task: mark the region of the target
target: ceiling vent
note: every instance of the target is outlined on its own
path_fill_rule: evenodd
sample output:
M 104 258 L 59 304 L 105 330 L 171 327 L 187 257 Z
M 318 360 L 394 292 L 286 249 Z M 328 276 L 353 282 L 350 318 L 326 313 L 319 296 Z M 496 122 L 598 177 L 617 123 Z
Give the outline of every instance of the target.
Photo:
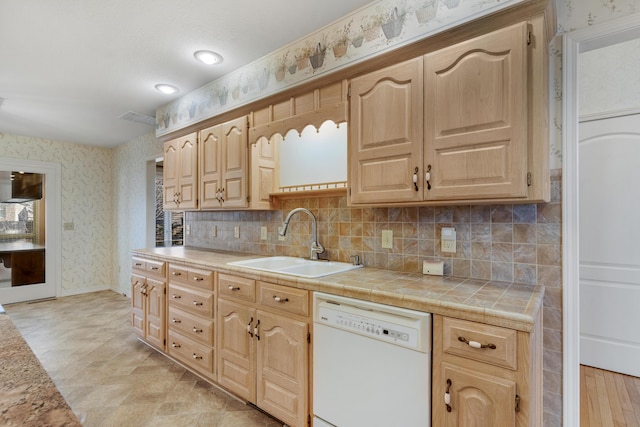
M 145 114 L 132 111 L 129 111 L 119 116 L 119 119 L 121 119 L 144 124 L 154 127 L 156 126 L 156 118 Z

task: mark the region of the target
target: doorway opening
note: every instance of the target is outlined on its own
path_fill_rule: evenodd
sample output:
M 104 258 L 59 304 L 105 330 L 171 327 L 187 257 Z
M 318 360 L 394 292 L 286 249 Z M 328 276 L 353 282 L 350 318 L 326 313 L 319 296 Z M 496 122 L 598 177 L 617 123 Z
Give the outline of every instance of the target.
M 159 247 L 184 246 L 184 226 L 185 212 L 163 211 L 163 163 L 162 159 L 157 159 L 155 170 L 155 214 L 154 218 L 155 228 L 155 247 Z

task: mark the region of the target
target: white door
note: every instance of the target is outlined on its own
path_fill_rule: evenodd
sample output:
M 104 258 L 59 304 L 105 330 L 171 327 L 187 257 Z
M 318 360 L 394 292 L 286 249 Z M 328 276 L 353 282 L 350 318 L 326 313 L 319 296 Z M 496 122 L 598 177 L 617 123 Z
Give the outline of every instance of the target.
M 60 186 L 61 168 L 60 164 L 2 157 L 0 161 L 0 177 L 5 177 L 19 172 L 43 174 L 42 198 L 37 200 L 37 205 L 28 203 L 24 204 L 12 203 L 0 204 L 0 305 L 5 304 L 55 297 L 60 286 L 60 253 L 61 249 L 60 234 L 61 225 Z M 2 192 L 4 198 L 5 190 L 12 195 L 14 190 L 4 188 Z M 8 185 L 3 180 L 0 185 Z M 40 219 L 33 220 L 34 216 Z
M 640 210 L 640 114 L 636 114 L 580 123 L 579 164 L 579 204 L 580 226 L 579 230 L 580 272 L 580 358 L 582 364 L 640 377 L 640 222 L 638 214 Z

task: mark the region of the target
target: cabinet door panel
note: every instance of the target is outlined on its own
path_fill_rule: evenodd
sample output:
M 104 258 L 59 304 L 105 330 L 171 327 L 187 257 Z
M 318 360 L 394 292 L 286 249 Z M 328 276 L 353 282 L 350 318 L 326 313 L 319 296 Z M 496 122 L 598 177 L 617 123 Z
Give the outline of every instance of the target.
M 257 392 L 258 406 L 290 425 L 303 425 L 306 417 L 307 409 L 306 393 L 308 373 L 308 348 L 307 337 L 308 327 L 307 323 L 264 312 L 258 310 L 258 317 L 261 323 L 259 330 L 260 339 L 258 343 L 257 364 Z
M 179 153 L 177 143 L 177 141 L 169 141 L 164 144 L 163 171 L 163 207 L 165 210 L 178 209 L 177 198 L 179 179 L 178 175 L 179 171 Z
M 223 185 L 225 196 L 223 205 L 226 207 L 244 207 L 248 206 L 247 195 L 247 158 L 248 154 L 247 125 L 247 118 L 244 116 L 223 124 L 222 134 L 223 140 L 223 147 L 222 145 L 224 166 L 223 171 Z
M 527 23 L 522 23 L 425 55 L 425 141 L 424 166 L 431 165 L 431 189 L 425 192 L 426 200 L 449 199 L 467 199 L 509 197 L 526 197 L 527 193 L 527 48 Z
M 165 297 L 165 282 L 155 280 L 147 278 L 147 292 L 146 329 L 146 338 L 149 343 L 159 348 L 164 350 L 165 346 Z
M 204 129 L 199 132 L 199 150 L 200 180 L 200 202 L 201 208 L 220 208 L 220 203 L 216 197 L 218 191 L 222 188 L 221 179 L 222 174 L 221 167 L 221 156 L 222 152 L 221 143 L 222 124 Z
M 444 414 L 445 420 L 444 425 L 448 427 L 460 427 L 469 426 L 480 427 L 515 426 L 515 407 L 516 385 L 513 381 L 466 369 L 459 366 L 443 363 L 442 367 L 444 381 L 451 380 L 450 392 L 451 412 L 443 411 L 437 411 Z M 443 401 L 436 397 L 433 405 L 444 405 Z
M 180 161 L 180 169 L 179 186 L 180 200 L 179 209 L 195 209 L 198 207 L 197 200 L 198 202 L 197 185 L 198 181 L 197 148 L 197 140 L 196 133 L 194 133 L 179 139 Z
M 418 176 L 422 175 L 423 130 L 421 119 L 423 110 L 422 99 L 423 66 L 421 57 L 354 79 L 351 84 L 351 91 L 350 156 L 351 201 L 355 203 L 382 202 L 421 201 L 423 196 L 421 187 L 416 191 L 413 181 L 414 170 L 418 167 Z
M 218 320 L 218 343 L 219 347 L 218 358 L 218 376 L 220 384 L 234 393 L 250 402 L 255 403 L 256 399 L 255 390 L 256 371 L 255 366 L 255 340 L 247 331 L 247 325 L 256 326 L 256 314 L 254 309 L 219 298 L 218 307 L 219 311 Z

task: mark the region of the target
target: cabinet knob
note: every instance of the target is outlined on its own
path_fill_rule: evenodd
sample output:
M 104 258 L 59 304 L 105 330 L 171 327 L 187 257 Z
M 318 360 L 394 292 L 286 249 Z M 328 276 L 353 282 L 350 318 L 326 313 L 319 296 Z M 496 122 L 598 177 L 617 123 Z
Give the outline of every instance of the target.
M 174 276 L 180 276 L 181 274 L 181 273 L 177 271 L 173 271 L 172 274 Z
M 198 328 L 194 326 L 192 329 L 194 333 L 202 333 L 203 331 L 202 329 L 198 329 Z
M 181 323 L 181 320 L 173 318 L 172 321 L 172 323 L 176 324 Z
M 228 288 L 231 291 L 236 291 L 240 290 L 240 287 L 235 287 L 231 285 L 229 285 Z
M 196 276 L 195 277 L 194 275 L 193 280 L 198 281 L 203 281 L 204 279 L 204 278 Z
M 199 360 L 203 359 L 203 357 L 198 355 L 195 353 L 194 352 L 192 356 L 193 358 L 194 359 Z
M 174 299 L 180 299 L 181 297 L 181 295 L 173 294 L 172 297 Z
M 202 302 L 196 301 L 194 299 L 193 304 L 195 306 L 202 306 L 203 304 Z
M 288 302 L 289 301 L 288 298 L 284 298 L 284 299 L 275 295 L 274 294 L 273 299 L 274 301 L 280 303 Z
M 174 342 L 172 342 L 172 347 L 175 348 L 179 348 L 182 346 Z

